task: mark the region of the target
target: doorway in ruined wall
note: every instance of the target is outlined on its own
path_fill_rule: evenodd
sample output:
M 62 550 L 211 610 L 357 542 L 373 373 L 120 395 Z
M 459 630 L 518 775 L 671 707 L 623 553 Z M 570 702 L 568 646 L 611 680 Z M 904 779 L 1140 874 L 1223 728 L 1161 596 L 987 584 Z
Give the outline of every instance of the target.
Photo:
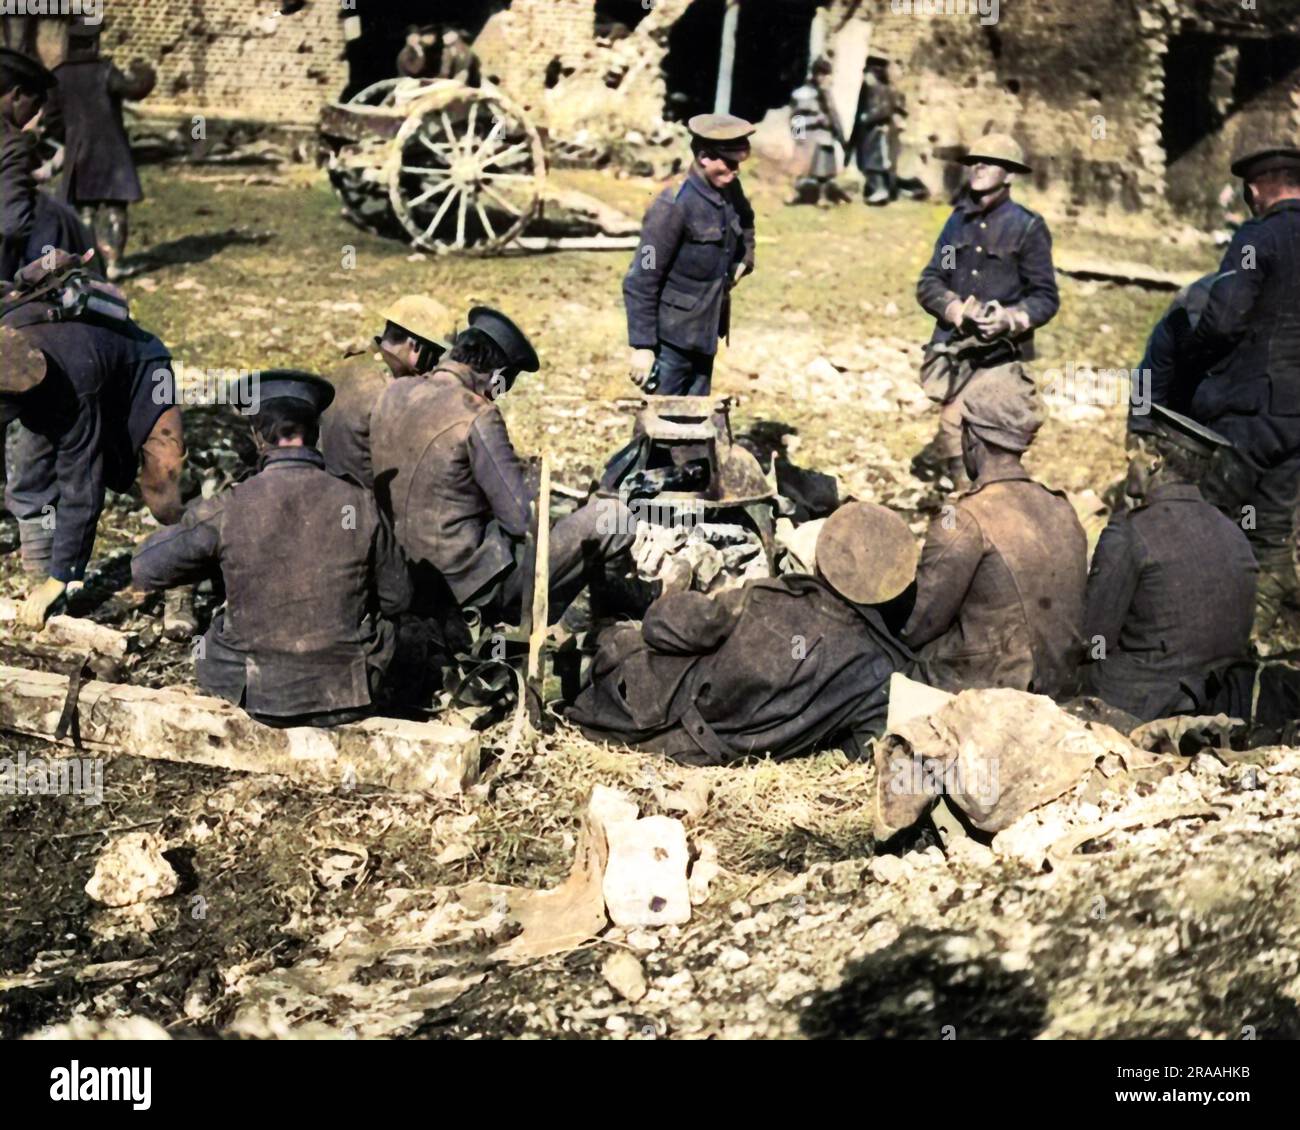
M 359 17 L 361 35 L 348 42 L 346 52 L 349 69 L 349 83 L 343 97 L 348 98 L 371 84 L 397 75 L 397 57 L 403 46 L 407 31 L 411 26 L 453 28 L 467 33 L 472 38 L 477 36 L 492 15 L 509 7 L 511 0 L 356 0 L 355 11 L 342 10 L 340 17 Z
M 736 27 L 730 112 L 756 122 L 762 119 L 768 110 L 785 105 L 794 89 L 802 83 L 808 71 L 813 20 L 820 5 L 819 0 L 740 0 Z M 663 66 L 667 88 L 665 118 L 682 121 L 695 114 L 714 111 L 724 46 L 727 0 L 695 0 L 671 29 Z
M 1244 38 L 1198 32 L 1172 36 L 1165 60 L 1162 141 L 1168 163 L 1172 164 L 1212 133 L 1218 131 L 1231 116 L 1276 96 L 1284 100 L 1285 82 L 1300 68 L 1300 37 L 1288 36 Z

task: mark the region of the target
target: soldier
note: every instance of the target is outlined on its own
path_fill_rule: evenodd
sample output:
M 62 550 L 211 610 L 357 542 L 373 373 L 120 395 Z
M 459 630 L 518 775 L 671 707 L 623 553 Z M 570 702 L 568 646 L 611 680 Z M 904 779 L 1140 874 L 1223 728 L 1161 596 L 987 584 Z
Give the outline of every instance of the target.
M 116 320 L 88 314 L 62 321 L 56 293 L 38 293 L 5 313 L 0 324 L 45 359 L 42 381 L 28 389 L 0 397 L 11 401 L 5 412 L 21 421 L 11 457 L 17 470 L 7 483 L 6 506 L 18 520 L 24 569 L 34 580 L 19 617 L 26 626 L 39 627 L 55 602 L 73 585 L 82 583 L 92 553 L 106 488 L 125 493 L 137 481 L 148 510 L 164 526 L 179 521 L 181 514 L 180 479 L 185 452 L 180 408 L 176 406 L 170 354 L 162 342 L 127 318 Z M 169 594 L 168 615 L 176 626 L 185 617 L 184 596 Z
M 384 333 L 374 341 L 378 356 L 369 350 L 351 355 L 329 378 L 338 395 L 321 422 L 320 450 L 331 472 L 348 476 L 372 490 L 374 483 L 370 444 L 371 416 L 380 396 L 393 380 L 432 371 L 450 347 L 449 339 L 454 320 L 449 310 L 436 300 L 420 295 L 407 295 L 386 310 Z
M 623 283 L 631 357 L 631 378 L 638 386 L 663 395 L 709 395 L 718 339 L 729 334 L 731 288 L 755 268 L 755 219 L 739 179 L 739 167 L 749 156 L 754 126 L 738 117 L 714 114 L 690 118 L 694 162 L 683 183 L 667 188 L 653 203 L 644 218 L 641 241 Z
M 827 520 L 816 542 L 816 576 L 795 574 L 752 582 L 714 597 L 692 592 L 672 593 L 654 602 L 641 625 L 619 625 L 602 635 L 590 686 L 566 716 L 594 740 L 620 742 L 663 753 L 686 764 L 719 765 L 766 753 L 779 760 L 797 756 L 834 740 L 860 756 L 865 739 L 883 732 L 891 674 L 912 668 L 914 658 L 896 638 L 915 598 L 916 543 L 903 520 L 882 506 L 862 502 L 845 505 Z
M 1008 368 L 1022 374 L 1022 361 L 1032 360 L 1034 330 L 1050 321 L 1060 307 L 1049 232 L 1042 217 L 1010 200 L 1015 174 L 1030 172 L 1019 146 L 1009 135 L 985 135 L 961 162 L 970 167 L 969 181 L 936 243 L 931 261 L 922 272 L 917 289 L 918 303 L 936 319 L 936 327 L 926 351 L 921 383 L 929 396 L 943 405 L 938 435 L 917 458 L 912 468 L 923 478 L 946 474 L 958 488 L 962 485 L 961 437 L 962 399 L 986 380 Z
M 142 63 L 133 63 L 130 73 L 122 73 L 111 60 L 99 57 L 101 26 L 78 20 L 69 25 L 67 58 L 54 70 L 58 83 L 51 110 L 62 121 L 66 147 L 63 188 L 64 199 L 79 211 L 84 225 L 93 232 L 110 280 L 121 277 L 128 232 L 128 206 L 143 199 L 123 121 L 122 101 L 146 98 L 157 82 L 154 71 Z
M 1157 404 L 1184 413 L 1188 410 L 1192 394 L 1198 381 L 1198 374 L 1187 371 L 1179 350 L 1179 337 L 1198 322 L 1217 274 L 1209 274 L 1182 289 L 1151 332 L 1130 391 L 1129 433 L 1152 430 L 1148 417 L 1151 407 Z
M 1073 684 L 1077 667 L 1087 568 L 1086 536 L 1066 497 L 1032 480 L 1020 461 L 1043 422 L 1043 408 L 1033 384 L 1007 367 L 974 386 L 963 402 L 962 451 L 967 472 L 974 485 L 930 524 L 919 568 L 917 603 L 903 636 L 926 666 L 934 684 L 953 691 L 969 688 L 1006 687 L 1057 697 Z
M 371 433 L 376 495 L 384 511 L 392 516 L 398 541 L 415 568 L 426 603 L 444 581 L 458 607 L 481 609 L 485 622 L 518 622 L 524 596 L 523 543 L 528 530 L 531 494 L 496 400 L 511 388 L 520 372 L 538 372 L 540 364 L 533 346 L 516 324 L 499 311 L 478 306 L 469 313 L 469 327 L 457 337 L 448 356 L 430 372 L 390 383 L 373 412 Z M 622 504 L 602 499 L 559 521 L 550 534 L 551 611 L 556 620 L 582 589 L 593 571 L 633 547 L 637 522 Z
M 1188 371 L 1201 375 L 1186 413 L 1232 442 L 1240 459 L 1236 466 L 1224 459 L 1204 484 L 1207 498 L 1244 527 L 1260 567 L 1254 635 L 1257 642 L 1273 628 L 1284 604 L 1295 604 L 1297 583 L 1291 548 L 1295 511 L 1300 499 L 1300 149 L 1277 146 L 1246 155 L 1232 164 L 1232 173 L 1242 178 L 1253 218 L 1242 225 L 1230 244 L 1194 329 L 1187 325 L 1179 354 Z
M 830 87 L 831 65 L 827 59 L 819 58 L 813 65 L 809 80 L 792 94 L 792 133 L 802 148 L 808 150 L 808 169 L 796 181 L 793 196 L 786 200 L 787 205 L 813 203 L 821 207 L 846 201 L 847 197 L 834 181 L 839 168 L 837 147 L 845 143 L 842 127 L 831 97 Z
M 221 574 L 227 602 L 214 618 L 196 654 L 196 675 L 204 691 L 242 706 L 253 717 L 271 726 L 333 726 L 372 714 L 397 643 L 393 619 L 406 609 L 411 599 L 410 578 L 396 543 L 370 492 L 347 478 L 330 475 L 316 447 L 319 417 L 334 395 L 327 380 L 297 371 L 271 370 L 261 374 L 252 429 L 260 457 L 259 472 L 223 494 L 191 504 L 178 527 L 156 533 L 137 551 L 132 564 L 133 581 L 141 589 L 158 589 Z
M 863 81 L 848 147 L 865 178 L 864 197 L 867 205 L 882 206 L 894 199 L 897 188 L 894 164 L 896 144 L 896 118 L 907 114 L 902 99 L 890 84 L 889 59 L 878 51 L 868 55 L 864 68 Z
M 54 75 L 40 64 L 9 48 L 0 48 L 0 280 L 12 281 L 20 268 L 30 261 L 29 246 L 38 221 L 37 208 L 39 196 L 34 176 L 44 105 L 56 81 Z
M 1224 438 L 1163 406 L 1155 404 L 1144 430 L 1134 434 L 1126 494 L 1137 501 L 1133 509 L 1117 512 L 1103 533 L 1095 553 L 1088 582 L 1083 632 L 1086 653 L 1080 688 L 1145 721 L 1173 715 L 1208 712 L 1207 681 L 1230 664 L 1247 659 L 1258 568 L 1243 530 L 1203 499 L 1198 487 L 1218 450 L 1229 445 Z

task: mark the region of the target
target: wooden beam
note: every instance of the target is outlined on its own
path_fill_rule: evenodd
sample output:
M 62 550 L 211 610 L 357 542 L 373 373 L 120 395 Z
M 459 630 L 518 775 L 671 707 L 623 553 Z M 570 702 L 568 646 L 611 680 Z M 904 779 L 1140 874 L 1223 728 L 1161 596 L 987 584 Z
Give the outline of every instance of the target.
M 728 0 L 722 27 L 718 78 L 715 97 L 714 112 L 722 114 L 730 113 L 733 93 L 737 32 L 740 9 L 740 0 Z
M 462 727 L 378 717 L 328 730 L 301 728 L 281 730 L 264 726 L 230 703 L 178 688 L 161 689 L 90 682 L 82 687 L 79 702 L 81 739 L 84 750 L 201 765 L 243 772 L 275 774 L 309 785 L 330 788 L 364 785 L 444 796 L 459 795 L 477 780 L 480 743 L 477 733 Z M 67 677 L 0 665 L 0 728 L 53 741 L 68 689 Z
M 32 637 L 36 643 L 62 651 L 84 654 L 91 652 L 122 660 L 135 646 L 138 637 L 85 619 L 63 615 L 50 617 L 41 632 Z M 0 623 L 15 624 L 18 618 L 20 603 L 14 600 L 0 599 Z

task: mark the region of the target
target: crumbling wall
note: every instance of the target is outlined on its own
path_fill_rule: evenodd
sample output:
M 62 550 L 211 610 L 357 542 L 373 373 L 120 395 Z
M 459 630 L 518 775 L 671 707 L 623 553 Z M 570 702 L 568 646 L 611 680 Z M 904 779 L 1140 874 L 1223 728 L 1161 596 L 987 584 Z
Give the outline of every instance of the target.
M 348 82 L 348 69 L 343 57 L 343 25 L 336 3 L 311 3 L 293 16 L 279 16 L 279 0 L 139 0 L 131 4 L 109 4 L 104 49 L 122 60 L 143 59 L 159 70 L 159 85 L 146 104 L 151 112 L 308 124 L 316 121 L 322 104 L 338 96 Z

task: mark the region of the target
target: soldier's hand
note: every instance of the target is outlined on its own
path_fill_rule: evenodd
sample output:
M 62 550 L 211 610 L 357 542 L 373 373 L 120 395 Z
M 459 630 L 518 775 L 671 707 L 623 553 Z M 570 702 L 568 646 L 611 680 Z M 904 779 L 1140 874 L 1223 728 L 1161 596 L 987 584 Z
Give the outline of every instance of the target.
M 62 597 L 67 588 L 66 583 L 55 578 L 47 578 L 30 593 L 19 608 L 18 622 L 21 626 L 33 630 L 38 630 L 43 627 L 50 609 L 58 599 Z
M 43 106 L 22 128 L 22 132 L 35 134 L 40 132 L 43 123 L 45 111 Z
M 629 368 L 629 376 L 633 383 L 639 387 L 644 386 L 656 361 L 655 351 L 651 349 L 635 349 L 630 353 Z
M 954 299 L 946 307 L 944 313 L 944 320 L 950 325 L 956 327 L 960 327 L 964 318 L 965 303 L 959 299 Z
M 978 315 L 974 319 L 980 336 L 987 339 L 994 338 L 1012 333 L 1016 328 L 1016 320 L 1011 311 L 1000 306 L 996 306 L 985 313 Z
M 733 278 L 732 285 L 734 286 L 740 282 L 747 274 L 751 273 L 751 269 L 745 262 L 737 264 L 733 271 Z

